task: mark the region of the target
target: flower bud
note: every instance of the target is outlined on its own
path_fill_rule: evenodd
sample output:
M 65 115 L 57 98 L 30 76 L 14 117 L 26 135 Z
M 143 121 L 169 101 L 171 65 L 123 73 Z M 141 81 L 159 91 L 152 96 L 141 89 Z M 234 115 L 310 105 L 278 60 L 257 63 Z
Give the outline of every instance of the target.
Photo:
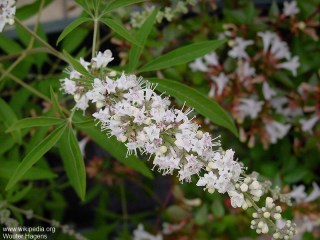
M 242 192 L 246 192 L 248 189 L 248 185 L 245 183 L 243 183 L 240 187 L 240 188 Z
M 281 214 L 277 213 L 276 212 L 273 216 L 273 218 L 277 220 L 281 219 Z
M 159 150 L 160 153 L 163 154 L 167 152 L 167 147 L 165 146 L 161 146 Z
M 203 133 L 200 129 L 198 132 L 197 130 L 196 136 L 199 140 L 200 139 L 203 137 Z
M 81 95 L 79 94 L 75 94 L 74 96 L 74 100 L 77 101 L 80 99 Z
M 96 104 L 97 109 L 98 108 L 102 108 L 104 105 L 104 103 L 100 101 L 97 101 Z
M 208 188 L 208 192 L 211 194 L 213 194 L 215 191 L 215 189 L 213 188 Z
M 263 216 L 266 218 L 270 218 L 270 212 L 264 212 Z

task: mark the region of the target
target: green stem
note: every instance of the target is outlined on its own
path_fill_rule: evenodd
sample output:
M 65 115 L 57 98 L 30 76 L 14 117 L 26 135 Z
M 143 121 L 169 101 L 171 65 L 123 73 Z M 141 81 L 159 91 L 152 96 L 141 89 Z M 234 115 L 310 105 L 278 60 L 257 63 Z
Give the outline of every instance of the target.
M 95 18 L 94 21 L 94 26 L 93 39 L 92 54 L 92 59 L 95 56 L 96 52 L 97 38 L 98 30 L 99 20 Z
M 59 58 L 68 63 L 67 61 L 61 53 L 55 49 L 49 44 L 40 37 L 34 32 L 27 27 L 17 18 L 15 18 L 15 22 L 19 25 L 28 33 L 33 37 L 40 43 L 45 47 L 48 48 L 49 51 L 58 58 Z

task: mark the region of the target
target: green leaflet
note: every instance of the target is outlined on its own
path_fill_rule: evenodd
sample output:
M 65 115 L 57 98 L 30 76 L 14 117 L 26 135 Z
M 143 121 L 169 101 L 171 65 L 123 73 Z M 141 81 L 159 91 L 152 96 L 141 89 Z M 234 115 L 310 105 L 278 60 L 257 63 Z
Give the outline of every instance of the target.
M 11 177 L 6 187 L 6 191 L 12 188 L 17 182 L 23 178 L 23 177 L 37 161 L 41 159 L 41 157 L 53 147 L 61 137 L 64 131 L 65 131 L 66 125 L 64 124 L 57 128 L 52 132 L 44 139 L 29 152 L 16 169 L 12 176 Z
M 7 131 L 8 132 L 20 129 L 34 127 L 48 126 L 61 124 L 66 120 L 52 117 L 34 117 L 32 118 L 28 118 L 22 119 L 14 123 Z
M 119 22 L 113 19 L 109 18 L 104 18 L 99 20 L 110 28 L 115 32 L 121 36 L 128 41 L 134 44 L 139 46 L 140 44 L 130 32 Z
M 85 198 L 86 190 L 86 174 L 84 160 L 80 150 L 78 141 L 70 126 L 64 133 L 61 138 L 59 142 L 59 148 L 65 169 L 70 182 L 76 192 L 83 202 Z
M 181 47 L 172 51 L 152 60 L 142 67 L 138 72 L 144 72 L 157 70 L 171 67 L 183 64 L 191 61 L 213 51 L 224 44 L 226 40 L 213 40 L 211 41 L 207 41 L 196 43 Z
M 149 35 L 155 22 L 158 11 L 156 8 L 152 13 L 145 21 L 142 26 L 136 34 L 136 39 L 140 42 L 140 46 L 135 45 L 131 47 L 131 49 L 129 53 L 129 62 L 127 70 L 128 72 L 132 72 L 137 68 L 140 56 L 141 56 L 143 49 L 146 43 L 147 38 Z
M 82 24 L 93 20 L 89 19 L 91 18 L 81 17 L 79 18 L 78 18 L 69 24 L 63 31 L 60 35 L 58 39 L 56 44 L 58 45 L 59 43 L 60 42 L 71 32 L 76 28 Z

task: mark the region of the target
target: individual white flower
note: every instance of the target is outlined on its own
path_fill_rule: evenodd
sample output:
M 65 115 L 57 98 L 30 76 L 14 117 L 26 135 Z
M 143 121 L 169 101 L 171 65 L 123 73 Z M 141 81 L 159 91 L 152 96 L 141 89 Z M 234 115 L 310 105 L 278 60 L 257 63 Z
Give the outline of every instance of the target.
M 268 83 L 266 81 L 264 82 L 263 83 L 262 89 L 264 97 L 266 100 L 270 100 L 272 97 L 276 95 L 276 91 L 270 87 Z
M 270 47 L 273 40 L 276 36 L 276 34 L 272 32 L 268 31 L 264 31 L 266 32 L 258 32 L 258 34 L 257 35 L 261 37 L 263 42 L 263 52 L 266 53 L 268 52 Z
M 310 202 L 314 201 L 320 197 L 320 189 L 317 183 L 315 182 L 312 183 L 313 187 L 313 191 L 303 200 L 306 202 Z
M 63 78 L 65 79 L 60 80 L 62 88 L 63 91 L 68 94 L 74 95 L 76 92 L 78 88 L 77 89 L 76 82 L 67 78 Z
M 312 133 L 312 129 L 315 125 L 320 119 L 320 117 L 316 115 L 314 115 L 309 119 L 301 119 L 300 122 L 302 130 L 303 131 L 311 134 Z
M 6 24 L 12 25 L 13 23 L 14 25 L 14 16 L 16 12 L 16 5 L 15 7 L 16 1 L 14 0 L 1 0 L 0 3 L 0 32 L 2 32 Z
M 112 56 L 112 52 L 109 50 L 107 50 L 102 53 L 103 52 L 98 52 L 97 56 L 93 58 L 92 57 L 93 66 L 94 68 L 98 68 L 105 67 L 114 59 Z
M 76 104 L 75 108 L 85 111 L 89 106 L 88 101 L 89 103 L 89 100 L 84 93 L 79 99 L 75 99 L 76 103 Z
M 238 64 L 238 66 L 236 70 L 236 72 L 238 75 L 240 80 L 243 81 L 247 78 L 251 77 L 255 75 L 255 68 L 250 66 L 250 63 L 247 61 L 245 61 L 240 64 Z
M 133 232 L 133 240 L 162 240 L 163 238 L 160 234 L 156 235 L 152 235 L 151 233 L 147 232 L 144 230 L 144 226 L 141 224 L 139 224 L 137 230 L 136 228 Z
M 297 74 L 297 69 L 300 65 L 299 61 L 299 57 L 297 56 L 294 57 L 289 60 L 289 61 L 278 64 L 277 67 L 278 68 L 286 69 L 292 72 L 293 76 L 296 76 Z
M 241 207 L 244 201 L 244 195 L 241 193 L 236 192 L 238 191 L 229 191 L 228 193 L 231 199 L 231 203 L 232 207 L 237 208 Z
M 217 177 L 211 170 L 208 174 L 204 174 L 204 176 L 199 178 L 199 179 L 196 185 L 199 186 L 206 187 L 203 189 L 210 189 L 215 188 L 215 185 L 218 178 Z
M 248 55 L 245 50 L 247 46 L 252 45 L 254 42 L 251 40 L 244 40 L 243 38 L 239 37 L 238 36 L 235 40 L 235 44 L 232 49 L 228 52 L 228 55 L 233 58 L 242 59 L 240 58 L 247 59 L 248 57 Z
M 263 101 L 258 101 L 254 99 L 248 98 L 242 98 L 244 99 L 240 99 L 240 103 L 236 108 L 239 113 L 239 114 L 241 117 L 242 118 L 249 117 L 252 119 L 256 119 L 259 113 L 262 109 L 262 107 L 264 103 Z
M 276 143 L 278 140 L 283 138 L 288 132 L 291 127 L 291 125 L 289 124 L 283 124 L 279 122 L 272 120 L 274 121 L 269 122 L 265 127 L 267 133 L 268 133 L 270 140 L 271 143 Z
M 284 5 L 283 14 L 286 16 L 293 16 L 300 12 L 300 10 L 297 5 L 297 2 L 293 0 L 293 1 L 288 2 L 286 1 L 285 0 Z
M 304 185 L 301 185 L 294 187 L 292 191 L 289 193 L 288 193 L 292 199 L 293 198 L 297 203 L 301 202 L 305 199 L 307 195 L 305 191 L 305 187 Z
M 212 76 L 211 79 L 216 83 L 217 87 L 217 94 L 219 97 L 222 93 L 229 80 L 229 78 L 225 75 L 226 74 L 222 72 L 217 76 Z
M 215 52 L 211 52 L 213 53 L 206 54 L 204 57 L 204 59 L 207 65 L 213 66 L 217 66 L 219 65 L 218 56 Z
M 204 72 L 208 71 L 208 66 L 204 63 L 202 58 L 197 58 L 194 62 L 190 63 L 189 66 L 190 67 L 192 71 L 199 71 Z

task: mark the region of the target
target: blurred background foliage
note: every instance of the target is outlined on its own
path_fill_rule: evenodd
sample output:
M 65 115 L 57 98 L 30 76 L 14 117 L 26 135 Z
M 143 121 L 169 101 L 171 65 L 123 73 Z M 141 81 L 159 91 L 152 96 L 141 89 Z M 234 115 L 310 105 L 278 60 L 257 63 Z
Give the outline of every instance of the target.
M 31 128 L 7 134 L 6 129 L 18 119 L 33 116 L 50 116 L 55 113 L 50 103 L 45 98 L 50 99 L 50 87 L 57 93 L 60 104 L 68 109 L 72 108 L 72 101 L 63 97 L 59 90 L 60 86 L 59 79 L 63 78 L 65 66 L 60 60 L 44 52 L 27 56 L 13 66 L 14 56 L 28 46 L 30 38 L 18 25 L 6 33 L 0 35 L 0 77 L 8 68 L 13 70 L 0 80 L 1 95 L 0 104 L 0 198 L 22 209 L 31 209 L 38 215 L 68 224 L 91 239 L 131 239 L 133 230 L 142 222 L 150 233 L 165 232 L 164 239 L 256 239 L 256 234 L 248 228 L 250 218 L 244 211 L 232 208 L 229 201 L 218 194 L 208 194 L 192 184 L 180 185 L 175 177 L 168 176 L 163 177 L 155 171 L 149 172 L 150 162 L 138 163 L 133 159 L 130 166 L 123 157 L 121 163 L 108 153 L 108 147 L 102 149 L 104 134 L 89 128 L 83 128 L 77 136 L 84 154 L 87 174 L 87 194 L 84 201 L 80 201 L 72 189 L 68 181 L 60 159 L 59 148 L 55 147 L 40 160 L 16 187 L 9 191 L 3 190 L 22 157 L 50 132 L 50 127 Z M 300 62 L 297 77 L 286 71 L 279 76 L 273 76 L 269 81 L 284 94 L 296 90 L 303 83 L 308 83 L 316 89 L 308 104 L 297 102 L 303 107 L 308 105 L 313 107 L 312 111 L 320 118 L 320 50 L 318 38 L 320 15 L 320 4 L 318 0 L 296 1 L 300 11 L 295 17 L 284 17 L 282 13 L 284 1 L 265 1 L 231 0 L 227 1 L 199 0 L 195 5 L 189 4 L 186 11 L 175 14 L 169 22 L 166 18 L 154 24 L 142 55 L 142 62 L 147 63 L 154 58 L 182 45 L 205 40 L 217 39 L 220 33 L 226 32 L 226 25 L 232 25 L 233 37 L 258 40 L 256 34 L 267 30 L 277 33 L 286 41 L 293 56 L 298 56 Z M 290 192 L 295 185 L 306 185 L 306 192 L 312 191 L 312 182 L 319 182 L 320 158 L 319 150 L 320 124 L 315 124 L 311 133 L 302 131 L 298 119 L 285 136 L 274 144 L 263 145 L 261 138 L 262 127 L 256 129 L 254 144 L 239 139 L 227 130 L 213 125 L 199 114 L 196 120 L 215 135 L 220 135 L 224 146 L 235 150 L 238 158 L 251 170 L 259 172 L 281 188 L 285 192 Z M 91 44 L 92 24 L 85 23 L 75 29 L 56 46 L 56 42 L 61 32 L 48 32 L 45 25 L 39 24 L 37 32 L 43 39 L 60 50 L 64 49 L 75 57 L 90 56 Z M 208 95 L 212 84 L 211 72 L 192 71 L 188 63 L 179 66 L 157 71 L 157 77 L 162 77 L 183 83 Z M 112 49 L 115 54 L 114 66 L 126 66 L 131 45 L 119 35 L 110 32 L 106 26 L 100 25 L 100 49 Z M 132 19 L 137 17 L 131 13 L 144 11 L 154 5 L 164 12 L 166 7 L 174 8 L 179 1 L 152 1 L 114 10 L 112 14 L 129 29 L 136 32 Z M 318 201 L 297 204 L 291 209 L 286 210 L 285 215 L 290 218 L 300 220 L 309 215 L 319 225 L 320 218 Z M 230 37 L 227 44 L 218 50 L 219 60 L 228 73 L 236 71 L 236 62 L 227 55 L 230 43 Z M 17 17 L 21 20 L 25 20 L 37 14 L 41 1 L 35 1 L 17 9 Z M 232 92 L 222 98 L 211 96 L 231 113 L 233 108 L 230 102 L 237 101 L 240 93 Z M 302 234 L 298 239 L 319 239 L 319 229 L 316 224 L 314 228 Z M 39 225 L 38 219 L 24 220 L 24 212 L 14 211 L 15 217 L 21 222 L 26 221 L 24 225 Z M 235 122 L 238 128 L 248 132 L 255 122 L 247 118 L 245 123 Z M 54 235 L 51 239 L 69 239 L 68 235 L 61 232 Z M 36 41 L 33 48 L 41 52 L 41 45 Z M 45 6 L 52 4 L 54 0 L 45 0 Z M 174 105 L 183 106 L 183 101 L 177 100 Z M 152 76 L 148 73 L 140 73 L 147 79 Z M 248 50 L 250 56 L 254 56 L 256 50 L 252 48 L 252 53 Z M 77 4 L 72 2 L 70 9 L 77 8 Z M 295 27 L 302 22 L 306 23 L 304 27 Z M 40 94 L 34 94 L 33 88 Z M 25 83 L 32 88 L 24 87 Z

